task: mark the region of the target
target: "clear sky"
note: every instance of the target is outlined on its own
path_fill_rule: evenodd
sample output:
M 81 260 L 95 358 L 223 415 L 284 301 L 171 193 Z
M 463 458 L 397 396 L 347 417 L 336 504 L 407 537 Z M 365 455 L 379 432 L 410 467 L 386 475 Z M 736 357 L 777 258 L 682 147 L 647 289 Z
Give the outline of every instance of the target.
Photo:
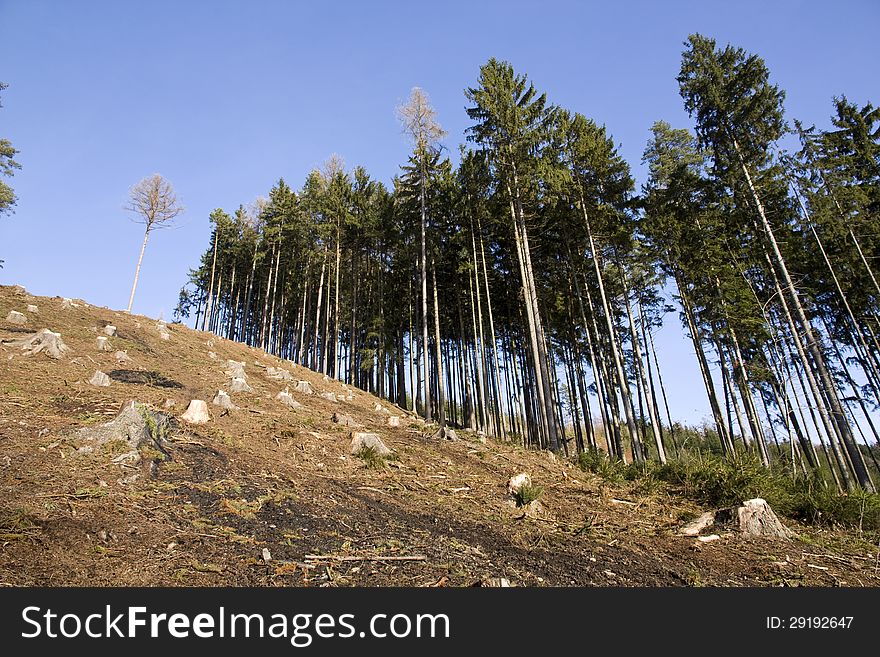
M 98 305 L 125 309 L 143 232 L 123 211 L 130 186 L 156 171 L 172 181 L 186 209 L 177 229 L 154 233 L 147 248 L 133 311 L 169 319 L 179 290 L 209 240 L 208 214 L 217 206 L 230 211 L 267 193 L 279 176 L 295 187 L 334 151 L 388 184 L 409 150 L 393 111 L 415 85 L 429 92 L 454 152 L 468 125 L 463 89 L 475 84 L 479 67 L 490 57 L 507 59 L 554 102 L 605 123 L 641 182 L 645 176 L 639 160 L 655 119 L 689 127 L 675 83 L 684 39 L 696 31 L 761 55 L 786 94 L 787 117 L 827 126 L 833 95 L 845 94 L 856 103 L 880 102 L 879 0 L 824 2 L 796 1 L 532 2 L 277 2 L 0 0 L 0 80 L 10 85 L 0 99 L 0 137 L 12 140 L 23 168 L 10 181 L 20 199 L 15 214 L 0 218 L 0 284 L 20 283 L 34 294 L 79 297 Z M 672 313 L 657 338 L 674 417 L 694 422 L 709 415 L 696 364 L 677 317 Z

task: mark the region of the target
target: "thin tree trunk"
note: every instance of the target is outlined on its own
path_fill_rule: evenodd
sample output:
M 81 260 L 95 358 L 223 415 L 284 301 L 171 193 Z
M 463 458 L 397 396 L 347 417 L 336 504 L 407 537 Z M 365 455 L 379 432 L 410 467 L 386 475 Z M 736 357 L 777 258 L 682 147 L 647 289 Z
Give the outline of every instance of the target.
M 836 388 L 826 368 L 825 361 L 803 307 L 780 250 L 747 166 L 741 154 L 738 144 L 734 138 L 733 144 L 739 158 L 739 162 L 758 212 L 769 245 L 773 254 L 773 263 L 781 275 L 785 289 L 792 303 L 797 319 L 806 338 L 806 348 L 810 353 L 830 405 L 831 415 L 845 448 L 848 453 L 859 484 L 867 490 L 875 492 L 860 451 L 856 444 L 850 427 L 838 397 Z
M 130 314 L 138 281 L 143 258 L 151 227 L 148 225 L 145 231 L 144 239 L 142 245 L 139 256 L 129 301 L 128 303 L 127 312 Z

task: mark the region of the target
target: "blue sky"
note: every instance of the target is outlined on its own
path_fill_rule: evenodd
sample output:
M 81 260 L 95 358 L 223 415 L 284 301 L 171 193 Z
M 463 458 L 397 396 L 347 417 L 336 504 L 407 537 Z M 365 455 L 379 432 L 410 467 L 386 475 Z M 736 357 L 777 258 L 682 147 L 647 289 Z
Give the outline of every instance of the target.
M 880 12 L 877 0 L 826 3 L 802 1 L 674 2 L 280 2 L 100 2 L 0 0 L 0 79 L 10 85 L 0 99 L 0 136 L 12 140 L 23 168 L 10 182 L 20 198 L 15 214 L 0 218 L 0 284 L 20 283 L 36 294 L 80 297 L 99 305 L 125 309 L 143 230 L 123 210 L 130 186 L 155 171 L 172 181 L 187 210 L 176 229 L 154 233 L 148 244 L 133 311 L 169 319 L 180 288 L 209 238 L 208 214 L 217 206 L 229 211 L 266 193 L 280 176 L 297 188 L 310 170 L 335 152 L 387 183 L 406 159 L 408 148 L 393 111 L 415 85 L 427 90 L 449 135 L 445 143 L 454 151 L 468 125 L 463 89 L 475 83 L 480 65 L 490 57 L 507 59 L 553 101 L 607 125 L 641 183 L 645 175 L 639 161 L 655 119 L 690 127 L 675 84 L 684 39 L 696 31 L 760 54 L 786 93 L 787 117 L 827 126 L 832 96 L 844 93 L 857 103 L 878 102 L 880 45 L 875 32 Z M 709 414 L 690 346 L 674 313 L 657 337 L 674 416 L 693 422 Z

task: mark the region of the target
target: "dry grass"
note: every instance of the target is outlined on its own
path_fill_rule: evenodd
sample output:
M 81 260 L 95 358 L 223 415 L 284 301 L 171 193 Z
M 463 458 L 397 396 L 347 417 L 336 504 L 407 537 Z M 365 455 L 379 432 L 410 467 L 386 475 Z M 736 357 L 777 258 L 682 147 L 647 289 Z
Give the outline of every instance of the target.
M 783 581 L 814 585 L 878 585 L 873 552 L 853 534 L 796 526 L 807 542 L 796 545 L 763 544 L 732 537 L 701 546 L 672 534 L 685 517 L 701 511 L 694 503 L 627 482 L 607 483 L 565 459 L 496 443 L 483 444 L 468 440 L 435 442 L 416 420 L 400 408 L 401 428 L 388 428 L 373 406 L 377 398 L 357 389 L 353 402 L 335 402 L 291 392 L 304 407 L 292 411 L 273 399 L 285 385 L 265 377 L 265 366 L 284 367 L 316 389 L 346 396 L 342 384 L 247 347 L 172 324 L 170 341 L 161 340 L 152 319 L 86 305 L 62 311 L 60 299 L 28 297 L 9 287 L 0 287 L 0 318 L 31 303 L 40 308 L 28 327 L 58 331 L 73 351 L 63 360 L 24 356 L 0 344 L 0 581 L 21 585 L 337 585 L 466 586 L 490 576 L 506 577 L 518 585 L 775 585 Z M 231 394 L 239 409 L 227 412 L 210 405 L 209 424 L 170 430 L 165 443 L 169 459 L 148 452 L 135 468 L 110 462 L 124 447 L 113 443 L 85 455 L 73 431 L 110 420 L 130 398 L 162 410 L 168 399 L 176 404 L 169 412 L 179 417 L 191 399 L 209 400 L 228 383 L 226 359 L 243 361 L 253 393 Z M 397 456 L 374 469 L 349 452 L 349 436 L 330 421 L 336 409 L 380 435 Z M 108 389 L 86 384 L 96 369 L 108 372 L 118 369 L 113 352 L 98 352 L 94 344 L 101 322 L 113 322 L 120 335 L 109 340 L 113 349 L 128 351 L 127 371 L 151 373 L 140 382 L 114 381 Z M 506 481 L 517 471 L 529 472 L 542 489 L 540 503 L 552 512 L 552 520 L 527 518 L 508 501 Z M 338 562 L 329 567 L 304 564 L 306 555 L 426 555 L 424 561 Z M 801 556 L 802 552 L 834 554 L 826 572 L 807 566 L 818 557 Z M 0 322 L 0 339 L 22 336 Z M 180 389 L 154 385 L 158 380 L 179 382 Z M 272 562 L 261 559 L 262 548 L 271 550 Z

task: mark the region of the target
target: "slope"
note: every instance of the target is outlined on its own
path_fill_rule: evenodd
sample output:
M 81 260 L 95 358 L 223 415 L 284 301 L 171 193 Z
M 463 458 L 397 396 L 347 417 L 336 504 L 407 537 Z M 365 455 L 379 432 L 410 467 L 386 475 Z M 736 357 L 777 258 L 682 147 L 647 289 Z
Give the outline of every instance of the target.
M 561 457 L 493 442 L 459 431 L 459 440 L 439 440 L 418 418 L 375 397 L 260 351 L 173 323 L 162 330 L 156 320 L 63 299 L 31 296 L 20 287 L 0 287 L 0 562 L 1 585 L 468 586 L 503 578 L 518 586 L 831 585 L 879 585 L 875 550 L 849 533 L 787 523 L 798 537 L 790 541 L 757 540 L 728 532 L 708 543 L 678 535 L 676 529 L 703 510 L 672 494 L 607 483 Z M 158 449 L 141 447 L 139 464 L 127 459 L 125 442 L 90 443 L 79 429 L 95 430 L 115 417 L 130 399 L 177 417 Z M 45 328 L 61 334 L 70 351 L 57 360 L 40 353 L 28 357 L 13 341 Z M 510 476 L 526 471 L 541 490 L 541 512 L 532 513 L 514 505 L 506 489 Z M 396 455 L 388 460 L 351 455 L 351 431 L 375 431 Z M 249 392 L 230 392 L 233 410 L 210 404 L 218 390 L 230 390 L 229 361 L 243 362 Z M 192 399 L 207 400 L 211 420 L 193 426 L 179 419 Z M 287 387 L 301 407 L 291 409 L 275 398 Z M 100 387 L 88 383 L 97 369 L 109 374 L 110 386 Z M 269 378 L 270 367 L 290 372 L 291 382 Z M 360 427 L 333 422 L 333 413 L 343 413 Z M 25 324 L 4 320 L 11 311 L 22 313 Z M 308 382 L 314 395 L 294 389 L 298 380 Z M 98 351 L 98 336 L 106 337 L 110 351 Z M 400 417 L 399 427 L 388 426 L 389 414 Z M 122 350 L 132 361 L 120 363 L 115 352 Z

